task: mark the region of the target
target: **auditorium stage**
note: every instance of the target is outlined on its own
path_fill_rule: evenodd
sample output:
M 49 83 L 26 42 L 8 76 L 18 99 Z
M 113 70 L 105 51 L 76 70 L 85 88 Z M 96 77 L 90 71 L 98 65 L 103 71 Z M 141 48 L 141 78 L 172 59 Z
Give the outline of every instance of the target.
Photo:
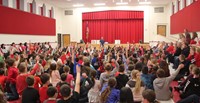
M 112 47 L 116 46 L 117 47 L 126 47 L 129 45 L 127 44 L 106 44 L 103 46 L 108 47 L 108 46 Z M 147 43 L 141 43 L 143 44 L 139 43 L 134 43 L 136 44 L 130 44 L 132 47 L 134 45 L 136 47 L 143 46 L 144 48 L 148 48 L 149 46 L 149 44 Z M 96 47 L 97 50 L 101 49 L 100 48 L 100 44 L 89 44 L 90 46 L 95 47 Z M 77 46 L 80 47 L 80 46 L 84 47 L 86 44 L 84 44 L 78 43 Z

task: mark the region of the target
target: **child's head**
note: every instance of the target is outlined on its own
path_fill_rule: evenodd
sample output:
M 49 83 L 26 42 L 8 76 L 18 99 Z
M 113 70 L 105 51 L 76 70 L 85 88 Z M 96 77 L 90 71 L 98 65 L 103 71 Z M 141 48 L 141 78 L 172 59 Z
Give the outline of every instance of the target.
M 144 74 L 148 74 L 148 66 L 147 68 L 146 66 L 142 68 L 142 73 Z
M 149 89 L 145 90 L 144 90 L 142 94 L 143 98 L 144 98 L 143 103 L 157 103 L 156 100 L 156 96 L 154 91 Z
M 15 59 L 11 58 L 10 57 L 7 61 L 8 68 L 9 67 L 16 66 L 15 63 Z
M 61 79 L 62 81 L 66 81 L 67 75 L 64 73 L 61 74 Z
M 70 67 L 69 66 L 65 66 L 64 65 L 63 70 L 65 73 L 69 73 L 70 71 Z
M 158 69 L 156 73 L 158 78 L 162 78 L 165 77 L 165 71 L 162 69 Z
M 47 92 L 47 96 L 48 94 L 49 98 L 57 98 L 57 94 L 58 96 L 56 87 L 50 86 L 49 88 L 48 86 Z
M 200 69 L 196 67 L 195 66 L 192 70 L 192 74 L 198 77 L 200 76 Z
M 124 72 L 125 69 L 124 64 L 121 64 L 118 71 L 120 72 Z
M 71 92 L 71 90 L 69 86 L 65 84 L 61 86 L 60 91 L 61 95 L 65 98 L 70 96 Z
M 134 103 L 133 99 L 133 95 L 132 90 L 128 87 L 123 87 L 120 91 L 120 103 Z
M 28 86 L 33 86 L 34 84 L 34 78 L 31 74 L 31 76 L 29 76 L 26 78 L 26 82 Z
M 196 68 L 198 67 L 194 64 L 192 64 L 189 66 L 189 70 L 191 74 L 193 72 L 191 71 L 195 68 Z
M 133 70 L 132 73 L 132 78 L 135 79 L 137 78 L 137 74 L 140 72 L 137 70 Z
M 135 68 L 133 64 L 129 64 L 128 66 L 128 70 L 131 71 Z
M 184 61 L 185 59 L 185 57 L 182 53 L 180 56 L 179 54 L 179 59 L 180 61 Z
M 22 73 L 23 73 L 27 72 L 27 68 L 25 62 L 21 62 L 23 63 L 20 63 L 19 67 L 17 68 L 19 68 L 19 72 Z
M 56 70 L 57 66 L 56 63 L 52 63 L 51 65 L 50 63 L 50 70 L 53 70 L 51 71 Z
M 105 68 L 106 71 L 111 71 L 112 69 L 112 67 L 110 63 L 106 63 Z
M 41 78 L 42 85 L 43 84 L 49 85 L 50 83 L 50 75 L 47 73 L 43 73 L 45 74 L 42 74 L 40 78 Z
M 111 88 L 115 87 L 117 83 L 115 78 L 110 78 L 108 81 L 108 86 Z

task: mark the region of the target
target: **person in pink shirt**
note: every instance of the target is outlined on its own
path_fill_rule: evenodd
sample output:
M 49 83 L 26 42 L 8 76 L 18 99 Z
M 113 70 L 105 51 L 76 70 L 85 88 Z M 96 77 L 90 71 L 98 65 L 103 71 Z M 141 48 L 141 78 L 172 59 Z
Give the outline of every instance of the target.
M 69 83 L 71 88 L 73 88 L 73 84 L 74 78 L 72 74 L 70 74 L 70 67 L 68 66 L 64 66 L 63 69 L 66 75 L 67 75 L 66 82 Z
M 59 71 L 57 69 L 56 63 L 52 63 L 50 66 L 50 79 L 53 86 L 56 86 L 57 83 L 61 81 Z

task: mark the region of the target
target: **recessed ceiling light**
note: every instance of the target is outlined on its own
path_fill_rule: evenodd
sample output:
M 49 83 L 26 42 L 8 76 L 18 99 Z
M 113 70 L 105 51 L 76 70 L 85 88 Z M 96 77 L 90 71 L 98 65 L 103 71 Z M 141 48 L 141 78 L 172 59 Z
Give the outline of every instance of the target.
M 139 4 L 143 5 L 147 4 L 151 4 L 151 2 L 139 2 Z
M 72 0 L 68 0 L 66 1 L 70 1 Z
M 129 3 L 127 2 L 117 2 L 116 5 L 127 5 Z
M 95 3 L 94 6 L 103 6 L 107 4 L 104 3 Z
M 73 5 L 73 7 L 83 7 L 85 5 L 83 4 L 77 4 Z

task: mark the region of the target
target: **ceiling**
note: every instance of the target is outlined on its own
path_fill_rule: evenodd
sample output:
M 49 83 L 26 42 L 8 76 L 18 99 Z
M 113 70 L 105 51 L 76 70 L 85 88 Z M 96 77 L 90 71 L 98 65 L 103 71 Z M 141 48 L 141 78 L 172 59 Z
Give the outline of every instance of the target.
M 116 3 L 117 2 L 121 2 L 121 0 L 42 0 L 45 1 L 47 3 L 52 4 L 58 7 L 63 8 L 73 8 L 73 5 L 76 4 L 84 4 L 85 7 L 94 7 L 93 4 L 96 3 L 106 3 L 106 6 L 116 6 L 115 2 Z M 166 5 L 172 1 L 172 0 L 146 0 L 152 2 L 151 3 L 150 5 Z M 127 2 L 129 3 L 128 6 L 135 5 L 141 5 L 137 2 L 140 1 L 142 2 L 147 1 L 145 0 L 122 0 L 123 2 Z

